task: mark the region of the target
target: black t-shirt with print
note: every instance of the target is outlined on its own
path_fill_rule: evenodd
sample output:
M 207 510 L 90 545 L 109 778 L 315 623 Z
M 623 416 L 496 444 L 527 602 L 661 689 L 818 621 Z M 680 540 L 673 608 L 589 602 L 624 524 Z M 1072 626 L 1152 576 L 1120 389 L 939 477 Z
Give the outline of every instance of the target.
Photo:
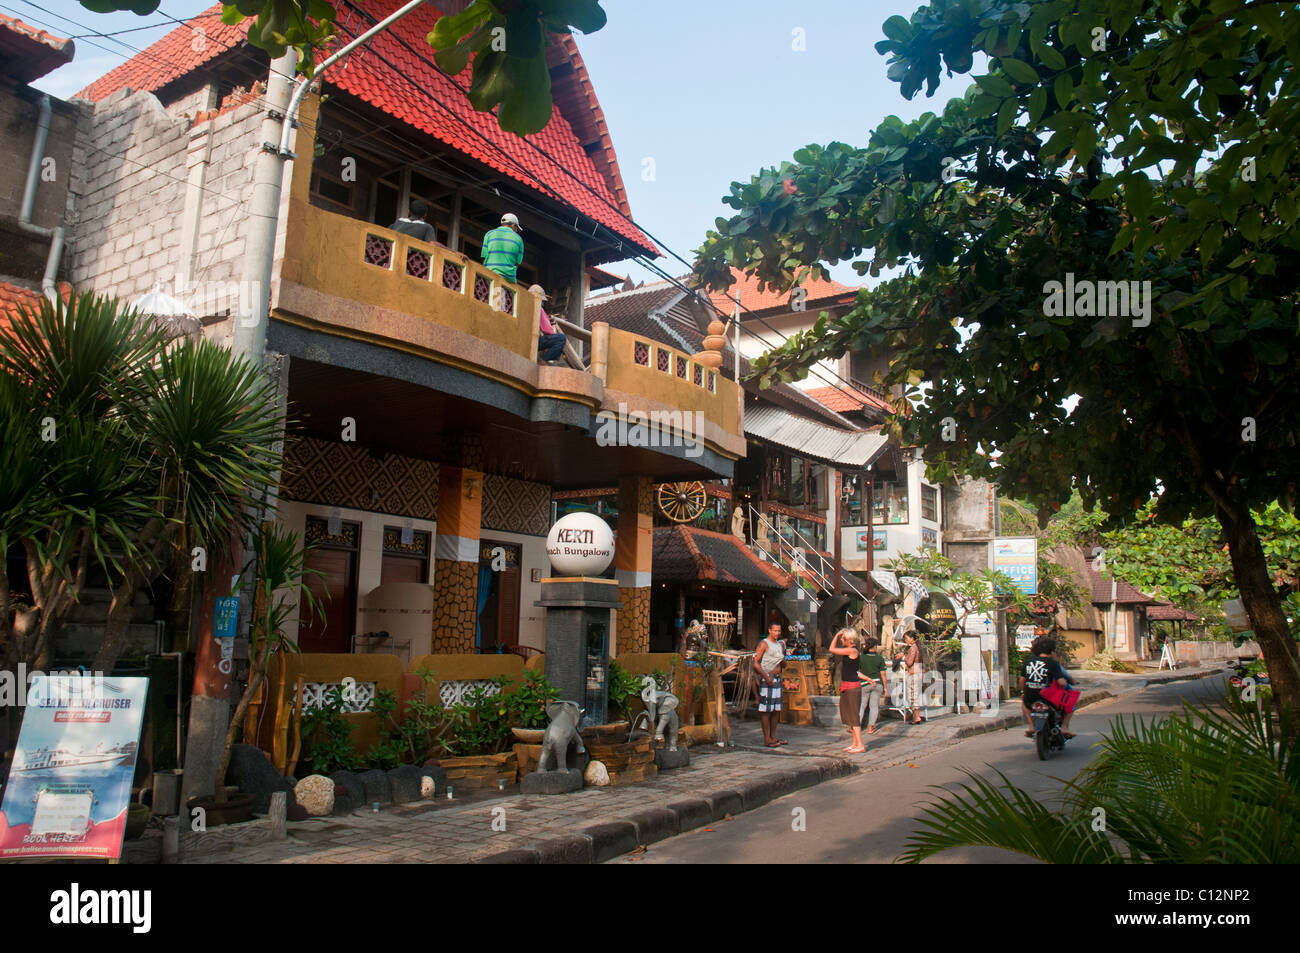
M 1034 656 L 1025 660 L 1021 673 L 1025 680 L 1023 701 L 1028 706 L 1039 700 L 1041 690 L 1061 678 L 1065 678 L 1066 674 L 1062 666 L 1053 658 Z

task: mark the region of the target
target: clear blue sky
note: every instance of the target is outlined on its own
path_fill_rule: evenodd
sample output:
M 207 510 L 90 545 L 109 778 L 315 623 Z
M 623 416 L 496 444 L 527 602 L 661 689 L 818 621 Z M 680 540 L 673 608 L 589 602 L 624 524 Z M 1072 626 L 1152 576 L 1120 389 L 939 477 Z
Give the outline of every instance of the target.
M 909 103 L 885 77 L 885 58 L 875 52 L 881 25 L 891 14 L 910 16 L 923 0 L 823 0 L 815 4 L 793 4 L 786 0 L 713 0 L 648 3 L 643 0 L 603 0 L 610 19 L 604 30 L 577 39 L 610 128 L 635 219 L 688 261 L 717 217 L 730 212 L 721 202 L 731 183 L 784 160 L 805 143 L 839 140 L 859 146 L 887 114 L 910 119 L 925 111 L 940 111 L 945 100 L 965 91 L 968 75 L 946 80 L 932 100 L 919 95 Z M 90 36 L 78 40 L 75 61 L 35 84 L 54 95 L 68 97 L 175 26 L 162 13 L 184 20 L 212 5 L 204 0 L 163 0 L 161 12 L 142 18 L 129 13 L 95 14 L 69 0 L 0 0 L 0 11 L 64 36 L 131 30 L 152 23 L 158 28 L 121 34 L 116 41 Z M 847 263 L 831 269 L 836 278 L 848 284 L 861 283 Z M 649 274 L 633 264 L 611 269 L 645 279 Z M 686 270 L 678 261 L 661 259 L 660 265 L 676 275 Z M 654 180 L 645 178 L 646 159 L 653 159 Z M 804 50 L 796 50 L 796 30 L 801 30 Z

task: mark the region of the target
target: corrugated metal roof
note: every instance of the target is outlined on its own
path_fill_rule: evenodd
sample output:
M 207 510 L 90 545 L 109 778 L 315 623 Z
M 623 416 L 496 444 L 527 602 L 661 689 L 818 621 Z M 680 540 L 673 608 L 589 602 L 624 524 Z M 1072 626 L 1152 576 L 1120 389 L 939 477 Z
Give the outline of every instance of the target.
M 838 430 L 795 415 L 777 407 L 760 405 L 751 409 L 747 407 L 744 419 L 744 428 L 747 436 L 769 441 L 822 462 L 856 468 L 865 467 L 881 455 L 888 444 L 888 438 L 877 432 Z

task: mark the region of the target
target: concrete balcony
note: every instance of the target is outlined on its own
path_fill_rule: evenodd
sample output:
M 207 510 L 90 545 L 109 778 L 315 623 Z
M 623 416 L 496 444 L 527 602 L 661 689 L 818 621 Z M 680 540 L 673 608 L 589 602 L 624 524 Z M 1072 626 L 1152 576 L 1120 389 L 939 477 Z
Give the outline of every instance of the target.
M 537 346 L 540 301 L 533 295 L 450 248 L 419 241 L 382 227 L 310 204 L 311 162 L 300 158 L 293 167 L 282 250 L 271 290 L 271 347 L 298 358 L 418 384 L 539 422 L 557 423 L 584 431 L 604 447 L 600 429 L 610 416 L 648 422 L 656 437 L 647 445 L 628 433 L 629 446 L 658 450 L 673 433 L 679 438 L 673 457 L 701 444 L 710 452 L 703 468 L 719 472 L 718 462 L 733 461 L 745 454 L 740 387 L 694 356 L 601 324 L 592 327 L 589 369 L 538 365 Z M 310 155 L 310 144 L 298 147 Z

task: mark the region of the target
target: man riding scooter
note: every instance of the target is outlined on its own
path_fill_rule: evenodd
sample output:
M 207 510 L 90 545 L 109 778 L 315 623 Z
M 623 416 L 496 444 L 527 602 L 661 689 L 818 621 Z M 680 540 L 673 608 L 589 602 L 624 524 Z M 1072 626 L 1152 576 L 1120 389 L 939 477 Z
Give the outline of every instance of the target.
M 1035 733 L 1031 709 L 1039 699 L 1057 709 L 1063 716 L 1061 728 L 1063 737 L 1068 740 L 1075 736 L 1069 732 L 1069 724 L 1080 693 L 1070 688 L 1069 678 L 1063 667 L 1052 656 L 1056 649 L 1055 639 L 1040 635 L 1031 645 L 1031 656 L 1025 660 L 1021 673 L 1022 713 L 1028 726 L 1025 737 L 1034 737 Z

